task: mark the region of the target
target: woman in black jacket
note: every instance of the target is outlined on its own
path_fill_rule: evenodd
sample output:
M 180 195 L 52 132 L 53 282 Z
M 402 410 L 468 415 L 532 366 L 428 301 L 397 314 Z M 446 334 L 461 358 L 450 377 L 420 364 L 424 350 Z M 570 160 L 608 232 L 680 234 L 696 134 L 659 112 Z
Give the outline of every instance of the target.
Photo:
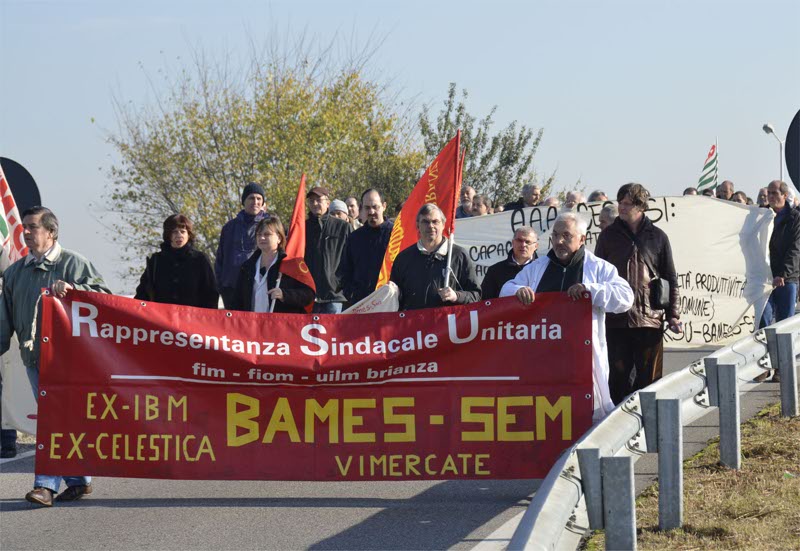
M 235 290 L 233 309 L 247 311 L 285 313 L 306 313 L 305 307 L 314 302 L 315 294 L 310 287 L 279 271 L 281 263 L 286 256 L 285 250 L 286 238 L 283 224 L 277 215 L 269 215 L 260 221 L 256 229 L 256 242 L 258 250 L 241 266 Z
M 206 255 L 193 247 L 195 236 L 192 222 L 184 214 L 176 214 L 168 217 L 163 224 L 163 240 L 160 251 L 147 258 L 146 267 L 136 291 L 135 298 L 140 300 L 217 309 L 219 297 L 213 269 Z

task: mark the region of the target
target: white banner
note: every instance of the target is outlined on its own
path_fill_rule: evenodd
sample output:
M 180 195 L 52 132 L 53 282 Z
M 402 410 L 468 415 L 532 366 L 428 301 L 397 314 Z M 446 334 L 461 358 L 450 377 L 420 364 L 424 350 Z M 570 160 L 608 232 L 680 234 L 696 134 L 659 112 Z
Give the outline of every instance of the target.
M 670 240 L 680 288 L 681 301 L 680 314 L 684 327 L 684 335 L 665 334 L 665 344 L 673 349 L 713 345 L 726 345 L 754 332 L 758 325 L 758 319 L 771 290 L 772 277 L 768 262 L 768 244 L 773 212 L 769 209 L 750 206 L 704 197 L 651 197 L 647 216 L 667 234 Z M 511 249 L 512 234 L 520 226 L 532 226 L 538 234 L 540 246 L 538 253 L 542 257 L 550 248 L 550 229 L 560 210 L 554 207 L 533 207 L 491 215 L 456 220 L 456 243 L 466 248 L 481 282 L 488 267 L 506 258 Z M 579 204 L 575 209 L 589 220 L 588 248 L 593 250 L 600 232 L 598 216 L 605 203 Z

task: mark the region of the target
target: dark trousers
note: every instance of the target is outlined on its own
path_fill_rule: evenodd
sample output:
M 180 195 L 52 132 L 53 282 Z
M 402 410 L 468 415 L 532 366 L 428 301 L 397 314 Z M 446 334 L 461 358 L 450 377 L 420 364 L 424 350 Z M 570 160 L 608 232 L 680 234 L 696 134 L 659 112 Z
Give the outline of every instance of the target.
M 647 328 L 613 328 L 606 330 L 609 362 L 609 384 L 612 401 L 617 405 L 624 400 L 626 396 L 649 385 L 662 377 L 663 361 L 663 333 L 661 329 Z M 635 368 L 635 375 L 631 383 L 632 372 Z

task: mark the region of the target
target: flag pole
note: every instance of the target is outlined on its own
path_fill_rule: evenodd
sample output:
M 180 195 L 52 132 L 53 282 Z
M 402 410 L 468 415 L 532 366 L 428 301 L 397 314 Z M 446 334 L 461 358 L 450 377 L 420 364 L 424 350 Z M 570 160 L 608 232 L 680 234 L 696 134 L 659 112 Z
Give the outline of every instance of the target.
M 715 136 L 715 145 L 716 161 L 716 165 L 714 187 L 715 190 L 718 184 L 719 162 L 718 136 Z
M 461 138 L 461 131 L 457 130 L 457 144 L 456 149 L 457 153 L 455 157 L 455 178 L 453 210 L 450 214 L 452 227 L 448 240 L 448 249 L 446 259 L 446 271 L 444 283 L 444 287 L 448 288 L 450 284 L 451 267 L 455 228 L 455 212 L 461 185 L 461 170 L 463 158 L 461 151 L 460 136 Z
M 275 289 L 281 288 L 280 287 L 281 279 L 283 274 L 279 272 L 276 283 Z M 272 298 L 270 306 L 269 313 L 273 313 L 274 311 L 275 304 L 276 300 Z

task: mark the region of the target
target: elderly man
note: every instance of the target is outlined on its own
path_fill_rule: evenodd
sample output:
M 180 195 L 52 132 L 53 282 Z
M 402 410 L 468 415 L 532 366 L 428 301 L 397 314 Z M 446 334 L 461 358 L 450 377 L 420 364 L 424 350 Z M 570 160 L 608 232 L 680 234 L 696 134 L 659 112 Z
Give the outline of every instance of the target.
M 538 205 L 541 199 L 541 190 L 539 186 L 532 184 L 527 184 L 522 186 L 521 196 L 517 201 L 511 202 L 503 206 L 503 210 L 510 210 L 526 208 Z
M 608 196 L 601 190 L 595 190 L 589 195 L 588 200 L 589 202 L 593 202 L 608 201 Z
M 715 190 L 717 199 L 730 200 L 734 192 L 734 185 L 732 181 L 727 180 L 718 185 Z
M 32 331 L 41 289 L 48 288 L 60 299 L 73 289 L 110 293 L 101 276 L 91 263 L 79 254 L 62 248 L 58 242 L 59 225 L 56 217 L 49 209 L 39 206 L 26 210 L 22 215 L 23 233 L 29 254 L 9 267 L 4 274 L 4 285 L 0 310 L 0 355 L 9 349 L 11 336 L 16 331 L 20 344 L 20 354 L 35 394 L 38 398 L 39 360 L 39 341 L 33 337 Z M 62 480 L 61 476 L 36 474 L 34 481 L 34 489 L 26 495 L 26 501 L 43 506 L 52 506 L 54 500 L 53 495 L 58 492 Z M 62 478 L 68 487 L 54 499 L 60 502 L 74 501 L 92 492 L 91 476 L 67 476 Z M 80 368 L 78 358 L 75 368 Z
M 480 288 L 476 280 L 474 267 L 466 251 L 461 247 L 453 245 L 450 271 L 452 286 L 447 284 L 447 256 L 449 244 L 443 235 L 446 219 L 444 214 L 436 204 L 429 203 L 422 206 L 418 212 L 416 222 L 419 241 L 398 254 L 393 264 L 390 279 L 398 286 L 400 293 L 400 310 L 410 310 L 456 304 L 468 304 L 481 299 Z
M 580 203 L 585 203 L 586 201 L 585 197 L 583 193 L 579 191 L 574 191 L 567 193 L 564 204 L 564 208 L 570 210 L 576 207 Z
M 462 186 L 460 196 L 460 205 L 456 210 L 455 218 L 458 219 L 470 217 L 472 216 L 472 201 L 476 193 L 475 189 L 470 186 Z
M 800 211 L 794 209 L 789 201 L 789 187 L 784 181 L 774 180 L 767 186 L 769 205 L 776 214 L 773 224 L 773 229 L 769 244 L 769 252 L 770 266 L 773 277 L 773 290 L 766 305 L 759 324 L 760 328 L 793 316 L 795 311 L 798 283 L 800 276 Z M 756 378 L 757 383 L 769 378 L 769 370 Z M 779 381 L 779 374 L 776 370 L 772 381 Z
M 235 288 L 241 266 L 253 253 L 256 249 L 255 229 L 259 221 L 265 217 L 265 194 L 262 186 L 256 183 L 249 183 L 244 187 L 241 198 L 243 209 L 231 220 L 224 225 L 221 231 L 215 262 L 215 273 L 218 289 L 226 308 L 230 308 L 235 296 Z
M 485 299 L 498 298 L 503 285 L 508 281 L 513 279 L 525 266 L 537 258 L 538 237 L 534 229 L 524 225 L 515 231 L 512 242 L 512 249 L 507 258 L 489 267 L 481 284 L 481 297 Z
M 352 233 L 348 239 L 342 259 L 337 274 L 342 283 L 344 294 L 350 304 L 356 303 L 374 291 L 376 287 L 381 267 L 393 228 L 393 223 L 384 218 L 387 205 L 380 191 L 372 188 L 365 191 L 361 196 L 362 208 L 366 217 L 366 224 Z
M 588 224 L 583 218 L 573 212 L 565 212 L 556 217 L 551 236 L 553 247 L 546 257 L 542 257 L 528 264 L 513 280 L 506 283 L 500 292 L 501 297 L 514 295 L 525 305 L 532 304 L 538 292 L 565 292 L 574 299 L 579 299 L 584 292 L 591 292 L 592 312 L 593 378 L 594 386 L 594 420 L 600 420 L 615 407 L 610 397 L 608 382 L 609 369 L 605 335 L 605 313 L 621 313 L 627 311 L 633 303 L 633 291 L 627 282 L 620 277 L 615 267 L 585 249 Z
M 306 222 L 306 245 L 304 259 L 313 278 L 316 288 L 316 295 L 313 312 L 336 314 L 340 313 L 346 300 L 341 290 L 341 284 L 336 274 L 342 257 L 347 240 L 353 228 L 345 221 L 332 216 L 328 213 L 330 203 L 328 190 L 322 187 L 314 187 L 308 192 L 306 202 L 310 213 Z

